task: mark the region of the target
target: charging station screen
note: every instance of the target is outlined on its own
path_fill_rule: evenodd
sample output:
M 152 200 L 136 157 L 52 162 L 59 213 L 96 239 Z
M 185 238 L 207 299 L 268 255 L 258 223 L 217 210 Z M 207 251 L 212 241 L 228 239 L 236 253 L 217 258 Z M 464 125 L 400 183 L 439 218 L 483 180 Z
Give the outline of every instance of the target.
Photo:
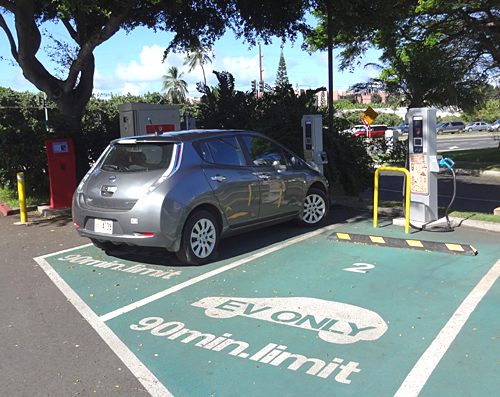
M 423 153 L 423 118 L 420 116 L 418 116 L 413 118 L 412 123 L 413 149 L 413 153 Z
M 53 153 L 68 153 L 68 151 L 69 151 L 67 142 L 52 142 Z
M 311 121 L 307 120 L 305 124 L 305 128 L 306 144 L 306 150 L 311 150 L 312 148 L 312 128 Z
M 420 119 L 415 118 L 413 121 L 413 132 L 414 136 L 422 136 L 422 134 L 423 120 L 419 118 Z

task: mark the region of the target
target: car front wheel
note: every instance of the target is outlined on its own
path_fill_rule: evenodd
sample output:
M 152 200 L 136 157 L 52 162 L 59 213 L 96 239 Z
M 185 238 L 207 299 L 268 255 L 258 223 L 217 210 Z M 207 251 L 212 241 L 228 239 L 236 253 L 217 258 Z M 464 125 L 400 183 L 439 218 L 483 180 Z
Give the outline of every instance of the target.
M 443 130 L 438 130 L 437 134 L 440 135 L 444 134 L 443 133 Z
M 318 189 L 312 188 L 308 192 L 305 198 L 304 203 L 303 213 L 300 222 L 301 226 L 315 226 L 324 223 L 328 215 L 329 209 L 329 203 L 326 194 L 322 191 Z
M 207 263 L 215 258 L 219 237 L 219 229 L 216 221 L 213 215 L 209 211 L 200 210 L 191 215 L 185 225 L 182 236 L 180 250 L 176 253 L 178 258 L 185 263 L 195 265 L 202 265 Z

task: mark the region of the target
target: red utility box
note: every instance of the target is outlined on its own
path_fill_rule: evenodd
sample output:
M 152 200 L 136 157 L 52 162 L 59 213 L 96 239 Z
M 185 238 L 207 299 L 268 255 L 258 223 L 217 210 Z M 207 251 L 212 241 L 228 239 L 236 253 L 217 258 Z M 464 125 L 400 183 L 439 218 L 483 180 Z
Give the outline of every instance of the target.
M 50 208 L 55 209 L 68 208 L 72 206 L 72 199 L 76 186 L 76 179 L 75 158 L 72 139 L 54 139 L 45 141 L 48 162 L 51 198 L 50 203 Z

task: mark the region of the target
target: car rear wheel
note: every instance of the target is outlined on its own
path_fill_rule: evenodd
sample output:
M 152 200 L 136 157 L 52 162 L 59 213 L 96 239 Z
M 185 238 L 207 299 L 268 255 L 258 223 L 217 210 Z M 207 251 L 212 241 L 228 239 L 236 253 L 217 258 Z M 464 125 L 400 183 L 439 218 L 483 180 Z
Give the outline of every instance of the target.
M 217 223 L 213 215 L 209 211 L 200 210 L 191 215 L 185 225 L 182 236 L 180 250 L 176 253 L 178 258 L 185 263 L 195 265 L 201 265 L 209 262 L 215 258 L 219 237 L 219 231 Z
M 300 220 L 300 224 L 307 227 L 312 226 L 316 226 L 321 224 L 325 222 L 328 215 L 329 209 L 329 203 L 326 194 L 322 191 L 318 189 L 313 188 L 308 191 L 304 201 L 304 205 L 302 217 Z

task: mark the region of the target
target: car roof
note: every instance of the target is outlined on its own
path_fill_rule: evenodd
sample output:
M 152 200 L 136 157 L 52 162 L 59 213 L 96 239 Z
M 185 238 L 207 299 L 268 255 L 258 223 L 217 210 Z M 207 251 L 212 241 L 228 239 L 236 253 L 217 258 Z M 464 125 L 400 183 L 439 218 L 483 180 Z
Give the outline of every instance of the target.
M 184 142 L 216 137 L 232 136 L 232 135 L 244 133 L 258 135 L 262 136 L 263 135 L 253 131 L 245 130 L 229 130 L 215 129 L 211 130 L 207 129 L 198 129 L 194 130 L 187 130 L 168 132 L 156 135 L 152 134 L 128 137 L 120 138 L 113 140 L 112 143 L 147 142 Z

